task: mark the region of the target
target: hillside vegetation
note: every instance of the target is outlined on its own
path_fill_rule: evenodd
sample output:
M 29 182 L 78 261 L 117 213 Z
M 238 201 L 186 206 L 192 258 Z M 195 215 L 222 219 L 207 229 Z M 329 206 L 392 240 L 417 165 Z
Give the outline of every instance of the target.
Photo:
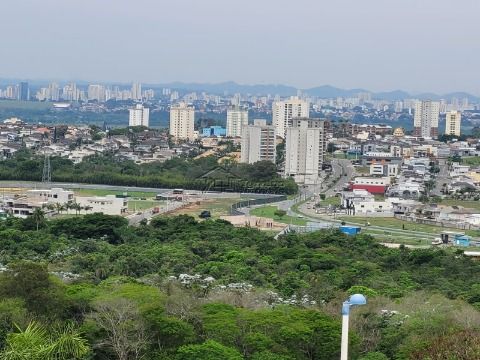
M 333 359 L 339 357 L 340 333 L 340 304 L 352 293 L 360 292 L 368 296 L 368 305 L 354 310 L 352 316 L 351 359 L 475 359 L 479 353 L 480 299 L 480 265 L 459 253 L 435 249 L 410 250 L 385 248 L 366 235 L 350 237 L 333 230 L 300 235 L 292 234 L 277 239 L 254 229 L 236 228 L 222 220 L 198 222 L 190 216 L 157 217 L 149 224 L 131 228 L 123 218 L 92 213 L 86 216 L 49 221 L 42 219 L 8 219 L 0 224 L 1 261 L 7 267 L 0 275 L 0 358 L 10 359 L 25 351 L 33 359 L 45 349 L 51 349 L 52 359 L 278 359 Z

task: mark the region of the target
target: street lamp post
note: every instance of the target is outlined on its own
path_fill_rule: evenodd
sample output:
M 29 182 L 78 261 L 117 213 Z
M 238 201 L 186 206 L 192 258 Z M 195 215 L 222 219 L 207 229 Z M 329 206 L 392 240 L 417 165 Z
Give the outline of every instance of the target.
M 366 305 L 367 301 L 364 295 L 360 294 L 351 295 L 349 299 L 343 303 L 342 308 L 342 325 L 341 348 L 341 360 L 348 360 L 348 340 L 349 324 L 349 320 L 350 308 L 353 306 Z

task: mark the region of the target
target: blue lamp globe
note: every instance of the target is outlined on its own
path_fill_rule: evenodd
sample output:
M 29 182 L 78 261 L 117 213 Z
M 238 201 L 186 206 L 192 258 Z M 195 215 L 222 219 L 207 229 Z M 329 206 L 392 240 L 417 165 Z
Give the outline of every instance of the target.
M 352 295 L 351 295 L 348 301 L 350 305 L 365 305 L 367 302 L 366 298 L 364 295 L 360 294 L 354 294 Z

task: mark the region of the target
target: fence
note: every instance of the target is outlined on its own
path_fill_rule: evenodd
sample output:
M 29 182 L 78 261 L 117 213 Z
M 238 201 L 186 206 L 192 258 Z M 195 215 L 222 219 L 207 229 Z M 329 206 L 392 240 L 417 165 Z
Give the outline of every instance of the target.
M 232 215 L 243 215 L 245 214 L 238 210 L 237 209 L 246 207 L 254 205 L 262 205 L 287 200 L 287 196 L 285 195 L 270 195 L 263 197 L 254 199 L 244 200 L 238 202 L 232 205 L 231 204 L 230 213 Z
M 478 226 L 463 222 L 443 221 L 437 221 L 439 220 L 421 218 L 402 215 L 396 214 L 395 218 L 400 220 L 422 224 L 437 226 L 442 227 L 459 229 L 464 230 L 478 230 L 480 226 Z

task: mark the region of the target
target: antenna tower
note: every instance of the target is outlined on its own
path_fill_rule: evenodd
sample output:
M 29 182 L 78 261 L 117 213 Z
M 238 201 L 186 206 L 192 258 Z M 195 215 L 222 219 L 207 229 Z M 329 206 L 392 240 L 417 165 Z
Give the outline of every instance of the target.
M 47 184 L 51 182 L 51 171 L 50 156 L 46 153 L 45 152 L 44 164 L 42 178 L 42 183 L 47 183 Z

